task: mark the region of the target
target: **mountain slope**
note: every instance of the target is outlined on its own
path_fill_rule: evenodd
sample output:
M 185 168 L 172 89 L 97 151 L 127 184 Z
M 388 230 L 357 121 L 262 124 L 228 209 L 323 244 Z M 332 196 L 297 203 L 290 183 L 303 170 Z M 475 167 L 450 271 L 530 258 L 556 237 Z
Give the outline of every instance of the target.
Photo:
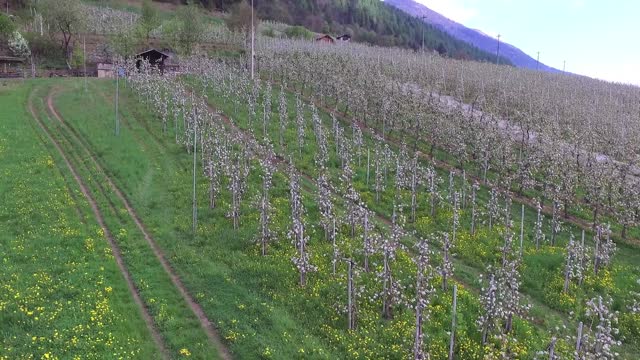
M 496 62 L 495 53 L 482 50 L 468 43 L 458 39 L 437 27 L 421 21 L 399 9 L 378 0 L 253 0 L 260 18 L 295 25 L 301 25 L 315 32 L 333 34 L 331 35 L 351 34 L 355 41 L 368 43 L 381 46 L 395 46 L 416 49 L 420 49 L 424 38 L 425 48 L 435 50 L 454 58 L 491 62 Z M 223 11 L 232 10 L 234 4 L 241 0 L 224 0 L 217 4 Z M 500 63 L 511 63 L 507 59 L 503 58 Z M 200 0 L 203 4 L 214 0 Z
M 410 15 L 418 18 L 424 16 L 426 22 L 438 28 L 459 39 L 487 52 L 495 54 L 497 49 L 497 40 L 485 34 L 480 31 L 468 28 L 463 25 L 449 19 L 423 5 L 411 0 L 383 0 L 388 4 L 397 8 L 405 12 Z M 502 41 L 500 44 L 500 55 L 505 57 L 510 60 L 512 64 L 518 67 L 533 69 L 537 67 L 541 70 L 554 72 L 558 70 L 541 63 L 538 65 L 536 60 L 516 47 Z

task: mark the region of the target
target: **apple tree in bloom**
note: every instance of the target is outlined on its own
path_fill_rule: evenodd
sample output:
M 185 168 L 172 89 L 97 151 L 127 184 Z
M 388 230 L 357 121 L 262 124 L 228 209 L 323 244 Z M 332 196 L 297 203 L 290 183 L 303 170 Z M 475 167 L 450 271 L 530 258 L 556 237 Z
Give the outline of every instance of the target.
M 393 318 L 393 307 L 404 302 L 403 287 L 399 280 L 394 275 L 393 267 L 398 251 L 401 246 L 400 242 L 401 238 L 404 234 L 402 230 L 402 219 L 398 219 L 396 207 L 394 205 L 394 213 L 392 217 L 392 222 L 390 234 L 383 236 L 379 249 L 383 258 L 383 268 L 376 274 L 378 279 L 382 284 L 382 290 L 376 297 L 382 299 L 382 314 L 383 318 L 388 320 Z
M 370 266 L 369 261 L 370 257 L 374 255 L 376 251 L 376 247 L 378 243 L 378 238 L 372 232 L 374 228 L 373 225 L 372 220 L 374 213 L 369 210 L 365 205 L 361 205 L 360 211 L 359 211 L 362 216 L 362 224 L 363 234 L 362 232 L 363 246 L 362 251 L 364 258 L 364 272 L 370 272 Z
M 502 250 L 502 266 L 496 268 L 489 265 L 488 272 L 490 275 L 488 284 L 482 289 L 481 302 L 483 311 L 477 323 L 482 333 L 482 343 L 485 344 L 490 337 L 495 337 L 509 343 L 507 340 L 511 334 L 513 327 L 513 318 L 518 315 L 523 316 L 527 313 L 529 306 L 522 303 L 522 297 L 519 289 L 521 284 L 519 269 L 521 259 L 513 250 L 513 234 L 509 231 L 505 236 L 505 241 Z
M 633 297 L 633 301 L 629 309 L 633 314 L 640 314 L 640 292 L 632 292 L 631 294 Z M 639 286 L 640 284 L 640 280 L 638 280 L 637 282 Z
M 565 263 L 565 277 L 563 290 L 566 294 L 569 288 L 570 280 L 578 280 L 580 283 L 584 277 L 586 270 L 586 261 L 588 256 L 586 250 L 584 243 L 584 236 L 583 238 L 583 242 L 576 241 L 572 233 L 566 248 Z
M 204 174 L 209 181 L 209 206 L 212 210 L 216 205 L 216 199 L 221 189 L 221 183 L 225 170 L 229 165 L 229 148 L 220 134 L 215 127 L 207 127 L 204 134 L 203 143 L 203 149 L 202 153 L 204 165 Z
M 229 176 L 228 188 L 231 193 L 231 198 L 230 209 L 228 216 L 232 218 L 234 230 L 239 230 L 239 223 L 241 204 L 242 199 L 247 187 L 247 180 L 250 169 L 248 163 L 245 158 L 247 155 L 246 150 L 243 149 L 232 162 L 228 168 L 228 178 Z
M 428 359 L 429 355 L 424 351 L 424 335 L 423 331 L 424 323 L 428 322 L 430 314 L 429 307 L 432 295 L 436 292 L 432 285 L 432 278 L 433 270 L 431 262 L 432 252 L 429 246 L 428 240 L 424 239 L 420 239 L 416 245 L 417 253 L 414 259 L 417 268 L 416 272 L 415 299 L 414 304 L 415 320 L 414 353 L 414 359 Z
M 271 118 L 272 108 L 272 87 L 270 82 L 267 82 L 263 94 L 262 104 L 263 122 L 263 137 L 267 138 L 268 134 L 267 133 L 268 126 Z
M 598 225 L 594 237 L 595 246 L 594 251 L 594 272 L 596 276 L 602 268 L 609 265 L 616 250 L 616 246 L 611 237 L 611 231 L 609 226 Z
M 536 201 L 537 219 L 536 218 L 535 229 L 535 237 L 536 249 L 538 250 L 543 242 L 545 241 L 545 235 L 543 231 L 543 223 L 542 206 L 540 202 L 541 201 Z
M 325 239 L 331 240 L 332 227 L 335 220 L 334 206 L 333 205 L 331 184 L 330 183 L 326 171 L 321 171 L 317 181 L 317 198 L 320 215 L 320 222 L 325 234 Z
M 298 95 L 296 98 L 296 117 L 297 137 L 298 151 L 300 156 L 302 154 L 302 150 L 305 145 L 305 134 L 306 124 L 304 111 L 305 111 L 303 102 Z
M 309 238 L 305 231 L 305 224 L 304 222 L 305 210 L 302 199 L 299 176 L 291 164 L 289 169 L 290 187 L 290 200 L 292 224 L 288 235 L 297 250 L 297 255 L 292 257 L 292 261 L 298 270 L 300 275 L 299 283 L 302 288 L 306 285 L 307 273 L 317 271 L 317 267 L 310 263 L 310 257 L 308 252 L 307 245 Z
M 286 84 L 283 84 L 281 87 L 279 97 L 279 105 L 278 109 L 279 117 L 279 143 L 281 150 L 284 145 L 284 134 L 289 124 L 287 99 L 285 90 Z
M 442 287 L 443 291 L 447 291 L 448 285 L 448 279 L 453 276 L 454 269 L 452 255 L 452 249 L 454 245 L 448 233 L 443 232 L 437 236 L 442 248 L 442 263 L 437 270 L 441 277 L 442 281 Z
M 605 299 L 600 295 L 587 301 L 586 306 L 585 315 L 586 321 L 580 322 L 576 336 L 568 339 L 575 344 L 575 349 L 573 355 L 575 359 L 584 360 L 615 359 L 620 357 L 620 354 L 615 351 L 615 347 L 621 346 L 621 341 L 616 339 L 619 335 L 618 322 L 618 312 L 612 311 L 612 299 L 609 297 Z
M 273 234 L 270 228 L 271 216 L 273 209 L 270 202 L 269 194 L 272 184 L 273 175 L 276 169 L 275 159 L 270 156 L 260 159 L 260 163 L 262 170 L 262 175 L 261 175 L 263 184 L 262 189 L 262 193 L 259 198 L 258 204 L 258 208 L 260 212 L 260 232 L 259 241 L 261 248 L 261 255 L 266 257 L 268 244 L 272 239 Z

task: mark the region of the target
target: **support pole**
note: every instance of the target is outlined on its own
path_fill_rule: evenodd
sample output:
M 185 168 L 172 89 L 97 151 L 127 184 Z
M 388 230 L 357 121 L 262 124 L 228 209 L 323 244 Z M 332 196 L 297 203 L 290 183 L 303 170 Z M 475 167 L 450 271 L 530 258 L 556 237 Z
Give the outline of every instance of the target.
M 254 72 L 255 66 L 254 62 L 255 58 L 255 35 L 254 14 L 254 1 L 252 0 L 251 3 L 251 79 L 254 80 Z
M 119 137 L 119 112 L 118 108 L 119 104 L 119 69 L 116 65 L 116 72 L 115 70 L 116 80 L 116 87 L 115 108 L 115 135 Z
M 348 330 L 355 330 L 355 321 L 353 307 L 353 267 L 354 263 L 353 263 L 352 259 L 344 259 L 348 264 L 348 304 Z
M 84 85 L 85 93 L 88 91 L 87 86 L 87 77 L 86 58 L 86 36 L 83 36 L 83 63 L 84 81 Z
M 578 328 L 578 332 L 577 336 L 575 353 L 576 355 L 576 360 L 580 359 L 580 353 L 582 346 L 582 340 L 583 326 L 583 322 L 580 322 Z
M 197 230 L 197 207 L 196 184 L 197 160 L 197 112 L 194 106 L 194 119 L 193 117 L 194 125 L 194 136 L 193 141 L 194 139 L 193 163 L 193 213 L 192 211 L 193 219 L 193 233 L 195 237 Z
M 520 255 L 521 259 L 523 255 L 523 249 L 524 229 L 524 212 L 525 208 L 524 204 L 522 204 L 521 213 L 521 217 L 520 236 Z
M 455 336 L 456 325 L 457 309 L 457 285 L 454 284 L 453 289 L 453 295 L 452 314 L 452 318 L 451 331 L 449 349 L 449 353 L 448 360 L 454 360 Z

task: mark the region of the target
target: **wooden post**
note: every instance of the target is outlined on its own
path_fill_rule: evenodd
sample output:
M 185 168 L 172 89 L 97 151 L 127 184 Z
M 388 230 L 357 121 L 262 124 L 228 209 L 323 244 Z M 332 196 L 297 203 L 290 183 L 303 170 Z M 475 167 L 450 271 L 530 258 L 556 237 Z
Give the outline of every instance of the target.
M 355 330 L 355 322 L 354 305 L 353 292 L 354 288 L 353 279 L 353 270 L 354 262 L 350 258 L 345 260 L 348 264 L 348 282 L 347 286 L 348 300 L 348 330 Z
M 456 323 L 457 309 L 457 285 L 454 284 L 453 289 L 453 293 L 452 316 L 452 320 L 450 340 L 449 349 L 449 355 L 448 360 L 454 360 L 455 336 Z
M 304 245 L 304 225 L 300 225 L 299 245 L 300 243 L 299 250 L 300 258 L 301 260 L 304 256 L 304 250 L 305 252 Z M 300 285 L 301 287 L 305 287 L 306 283 L 306 275 L 305 271 L 307 270 L 303 270 L 301 271 L 300 272 Z
M 371 149 L 367 148 L 367 170 L 366 181 L 367 189 L 369 185 L 370 173 L 370 150 Z
M 453 203 L 453 198 L 454 180 L 454 176 L 453 171 L 450 171 L 449 174 L 449 190 L 447 195 L 450 202 Z
M 459 203 L 458 196 L 458 192 L 453 193 L 453 211 L 452 232 L 452 243 L 455 243 L 456 239 L 457 231 L 457 221 L 459 216 L 458 209 Z
M 557 340 L 556 336 L 555 338 L 554 336 L 551 341 L 551 343 L 549 347 L 549 360 L 555 360 L 555 347 Z
M 367 246 L 368 244 L 368 211 L 365 211 L 364 218 L 364 230 L 363 228 L 364 245 Z M 367 253 L 368 249 L 365 249 L 365 251 L 364 268 L 365 272 L 369 272 L 369 257 Z
M 595 237 L 595 241 L 594 262 L 594 273 L 597 277 L 598 274 L 600 257 L 599 253 L 600 249 L 601 235 L 601 228 L 599 225 L 597 228 L 597 232 Z
M 448 234 L 444 233 L 445 239 L 445 241 L 443 245 L 443 260 L 445 264 L 449 262 L 449 245 Z M 447 275 L 446 271 L 443 265 L 442 278 L 442 287 L 443 291 L 447 291 Z
M 569 267 L 571 260 L 570 254 L 567 254 L 566 264 L 565 271 L 564 283 L 563 290 L 564 293 L 567 293 L 569 288 L 570 276 L 570 271 Z
M 581 286 L 583 282 L 584 278 L 584 264 L 585 256 L 584 251 L 585 247 L 585 231 L 583 228 L 581 238 L 581 249 L 582 253 L 580 254 L 581 268 L 582 269 L 581 274 L 579 280 L 579 285 Z
M 522 204 L 521 211 L 521 217 L 520 236 L 520 255 L 521 259 L 523 255 L 523 249 L 524 229 L 524 212 L 525 208 L 524 204 Z
M 83 61 L 84 81 L 84 85 L 85 93 L 88 91 L 87 86 L 87 78 L 86 59 L 86 38 L 87 37 L 83 36 Z
M 423 317 L 422 313 L 423 309 L 420 300 L 416 304 L 416 326 L 414 338 L 414 360 L 422 360 L 422 349 L 423 327 Z M 420 262 L 417 263 L 418 271 L 416 279 L 416 291 L 421 288 L 421 284 L 423 280 L 423 264 Z
M 462 183 L 462 187 L 461 191 L 462 195 L 462 208 L 465 209 L 466 209 L 466 188 L 467 184 L 466 177 L 466 170 L 463 169 L 462 178 L 463 176 Z
M 116 74 L 115 72 L 116 78 L 116 87 L 115 108 L 115 135 L 118 136 L 119 134 L 119 112 L 118 108 L 119 102 L 119 77 L 118 68 L 116 65 Z
M 336 265 L 337 263 L 335 247 L 336 249 L 336 221 L 335 216 L 333 219 L 332 236 L 333 255 L 333 259 L 332 263 L 333 267 L 333 275 L 337 274 L 336 273 Z
M 575 359 L 578 360 L 580 359 L 580 352 L 582 344 L 583 323 L 584 322 L 580 322 L 578 327 L 578 331 L 576 344 Z
M 476 210 L 476 186 L 472 186 L 472 207 L 471 226 L 471 235 L 474 236 L 475 234 L 475 230 Z
M 193 200 L 192 204 L 193 204 L 192 214 L 193 218 L 193 234 L 195 237 L 197 230 L 197 207 L 196 184 L 197 162 L 197 111 L 194 106 L 194 115 L 193 119 L 194 123 L 194 135 L 193 142 L 194 140 L 193 163 Z
M 434 179 L 436 175 L 433 173 L 430 177 L 430 183 L 431 207 L 430 216 L 433 218 L 435 216 L 436 194 L 437 190 L 434 183 L 435 179 Z
M 255 38 L 254 11 L 254 7 L 253 0 L 251 2 L 251 77 L 252 81 L 254 80 L 255 64 L 254 65 L 255 57 Z

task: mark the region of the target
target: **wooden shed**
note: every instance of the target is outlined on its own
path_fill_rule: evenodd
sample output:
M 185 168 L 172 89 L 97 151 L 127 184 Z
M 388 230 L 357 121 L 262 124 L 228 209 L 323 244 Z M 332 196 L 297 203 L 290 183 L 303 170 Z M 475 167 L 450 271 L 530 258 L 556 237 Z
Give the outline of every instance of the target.
M 316 42 L 320 43 L 333 44 L 335 43 L 335 39 L 331 36 L 326 34 L 316 38 Z
M 102 62 L 100 62 L 96 64 L 97 70 L 97 77 L 100 78 L 115 78 L 114 73 L 114 65 L 110 63 Z
M 157 67 L 163 74 L 165 66 L 165 60 L 170 56 L 166 53 L 155 49 L 150 49 L 135 55 L 136 63 L 136 67 L 139 69 L 141 65 L 142 61 L 150 62 L 151 66 Z
M 7 76 L 17 73 L 22 67 L 25 61 L 25 59 L 17 57 L 5 56 L 0 55 L 0 75 Z

